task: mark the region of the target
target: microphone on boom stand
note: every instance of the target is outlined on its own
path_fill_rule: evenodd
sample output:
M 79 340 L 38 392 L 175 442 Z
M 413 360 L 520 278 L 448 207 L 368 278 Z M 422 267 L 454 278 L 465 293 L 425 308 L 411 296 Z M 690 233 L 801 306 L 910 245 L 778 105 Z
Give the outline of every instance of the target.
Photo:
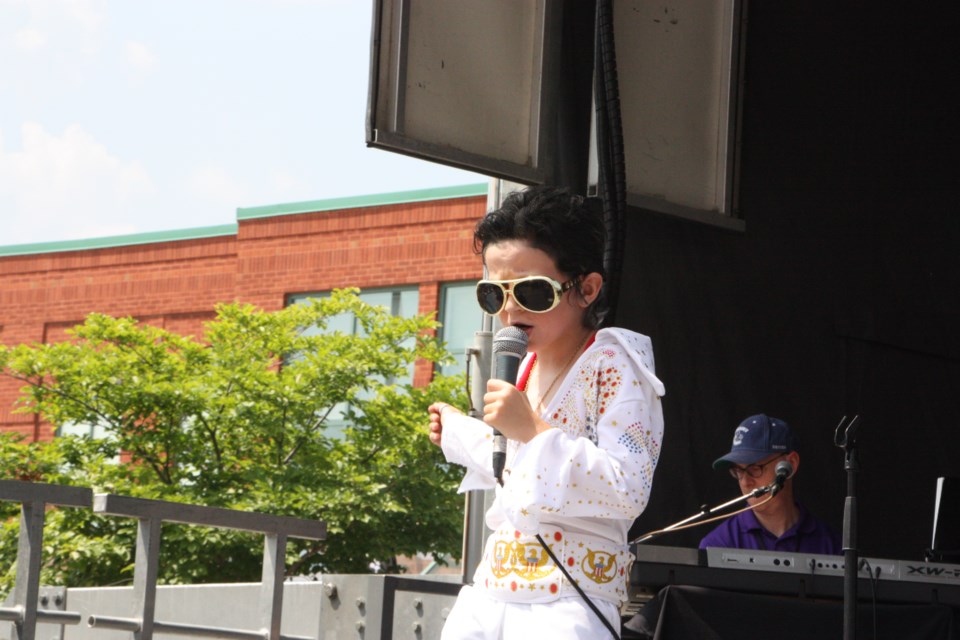
M 775 479 L 770 490 L 771 496 L 775 495 L 782 489 L 785 482 L 788 479 L 793 476 L 794 470 L 792 465 L 788 460 L 783 460 L 776 465 L 775 470 Z
M 629 544 L 640 544 L 664 534 L 725 519 L 743 511 L 755 508 L 766 501 L 734 511 L 713 517 L 707 517 L 717 512 L 725 510 L 733 506 L 751 499 L 770 494 L 768 500 L 772 499 L 782 488 L 784 484 L 794 473 L 794 469 L 790 461 L 784 460 L 775 465 L 775 479 L 770 484 L 757 488 L 750 492 L 713 508 L 709 508 L 704 504 L 700 512 L 673 524 L 658 530 L 651 531 L 629 542 Z

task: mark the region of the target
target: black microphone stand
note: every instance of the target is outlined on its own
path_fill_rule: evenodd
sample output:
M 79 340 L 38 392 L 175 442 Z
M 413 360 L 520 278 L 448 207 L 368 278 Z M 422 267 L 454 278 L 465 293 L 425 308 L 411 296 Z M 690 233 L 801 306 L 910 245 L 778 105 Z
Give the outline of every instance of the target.
M 632 540 L 629 544 L 640 544 L 675 530 L 679 530 L 686 525 L 694 526 L 701 523 L 695 521 L 703 519 L 716 512 L 725 510 L 739 503 L 771 493 L 775 495 L 780 490 L 785 479 L 778 479 L 766 486 L 757 488 L 752 491 L 713 508 L 709 508 L 705 505 L 701 507 L 701 512 L 661 529 L 649 532 L 636 539 Z
M 847 475 L 847 494 L 844 505 L 842 544 L 844 555 L 844 623 L 843 640 L 854 640 L 856 636 L 858 554 L 857 544 L 857 508 L 856 475 L 859 470 L 859 462 L 856 447 L 856 431 L 859 416 L 855 416 L 845 428 L 846 416 L 844 416 L 836 428 L 835 437 L 835 445 L 845 450 L 845 461 L 844 465 Z

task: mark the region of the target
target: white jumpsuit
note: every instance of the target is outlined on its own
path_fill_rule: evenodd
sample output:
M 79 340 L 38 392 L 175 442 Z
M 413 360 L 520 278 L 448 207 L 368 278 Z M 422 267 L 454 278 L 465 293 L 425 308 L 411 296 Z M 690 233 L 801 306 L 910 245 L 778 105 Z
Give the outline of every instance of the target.
M 626 600 L 631 557 L 626 543 L 629 528 L 648 502 L 663 435 L 662 407 L 663 385 L 656 375 L 650 338 L 624 329 L 602 329 L 573 365 L 542 416 L 554 428 L 525 443 L 509 441 L 503 487 L 496 485 L 491 469 L 492 429 L 480 420 L 450 413 L 444 421 L 442 447 L 446 460 L 468 468 L 459 491 L 496 489 L 495 499 L 485 518 L 491 531 L 471 586 L 464 587 L 444 627 L 443 638 L 523 639 L 544 637 L 593 638 L 610 634 L 547 555 L 535 537 L 539 533 L 567 571 L 614 626 L 619 630 L 619 605 Z M 522 389 L 536 356 L 530 353 L 522 364 L 519 385 Z

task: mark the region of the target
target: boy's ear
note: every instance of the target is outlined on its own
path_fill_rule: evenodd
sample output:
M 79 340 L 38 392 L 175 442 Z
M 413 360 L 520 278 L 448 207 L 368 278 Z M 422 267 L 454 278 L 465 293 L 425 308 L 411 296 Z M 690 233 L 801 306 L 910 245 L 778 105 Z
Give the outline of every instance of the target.
M 603 282 L 603 278 L 599 273 L 593 272 L 582 277 L 580 285 L 580 290 L 582 294 L 582 306 L 589 306 L 596 299 L 600 292 Z

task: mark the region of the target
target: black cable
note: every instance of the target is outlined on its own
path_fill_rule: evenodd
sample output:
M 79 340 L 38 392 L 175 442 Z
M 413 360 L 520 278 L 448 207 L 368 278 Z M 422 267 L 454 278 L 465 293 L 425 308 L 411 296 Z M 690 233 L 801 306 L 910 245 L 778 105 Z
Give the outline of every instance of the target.
M 599 610 L 596 606 L 585 593 L 579 585 L 565 569 L 562 564 L 539 534 L 536 534 L 536 538 L 556 566 L 575 589 L 577 592 L 610 632 L 616 640 L 620 640 L 620 636 L 613 628 L 610 622 Z
M 607 314 L 601 322 L 606 327 L 615 314 L 619 297 L 620 276 L 624 244 L 623 231 L 623 215 L 626 199 L 624 149 L 620 108 L 613 25 L 613 9 L 611 0 L 597 0 L 597 13 L 595 49 L 595 88 L 597 119 L 597 140 L 600 174 L 599 183 L 604 212 L 604 222 L 607 236 L 604 254 L 604 262 Z M 616 640 L 620 639 L 619 634 L 563 566 L 539 534 L 536 538 L 555 565 L 602 622 Z
M 607 237 L 604 254 L 605 288 L 607 312 L 601 326 L 608 326 L 618 307 L 624 245 L 624 214 L 626 203 L 625 157 L 617 73 L 614 37 L 612 0 L 597 0 L 595 52 L 595 89 L 599 188 L 604 210 L 604 221 Z
M 566 570 L 559 559 L 555 555 L 539 534 L 536 534 L 536 539 L 562 574 L 570 583 L 588 606 L 596 615 L 616 640 L 620 640 L 620 636 L 613 628 L 609 621 L 596 606 L 585 593 L 579 585 Z M 503 479 L 497 478 L 498 485 L 503 486 Z
M 874 570 L 867 559 L 863 558 L 859 563 L 858 569 L 866 568 L 868 572 L 869 580 L 871 587 L 872 615 L 873 629 L 873 638 L 876 640 L 877 636 L 878 623 L 877 614 L 877 584 L 882 568 L 878 566 L 874 573 Z

